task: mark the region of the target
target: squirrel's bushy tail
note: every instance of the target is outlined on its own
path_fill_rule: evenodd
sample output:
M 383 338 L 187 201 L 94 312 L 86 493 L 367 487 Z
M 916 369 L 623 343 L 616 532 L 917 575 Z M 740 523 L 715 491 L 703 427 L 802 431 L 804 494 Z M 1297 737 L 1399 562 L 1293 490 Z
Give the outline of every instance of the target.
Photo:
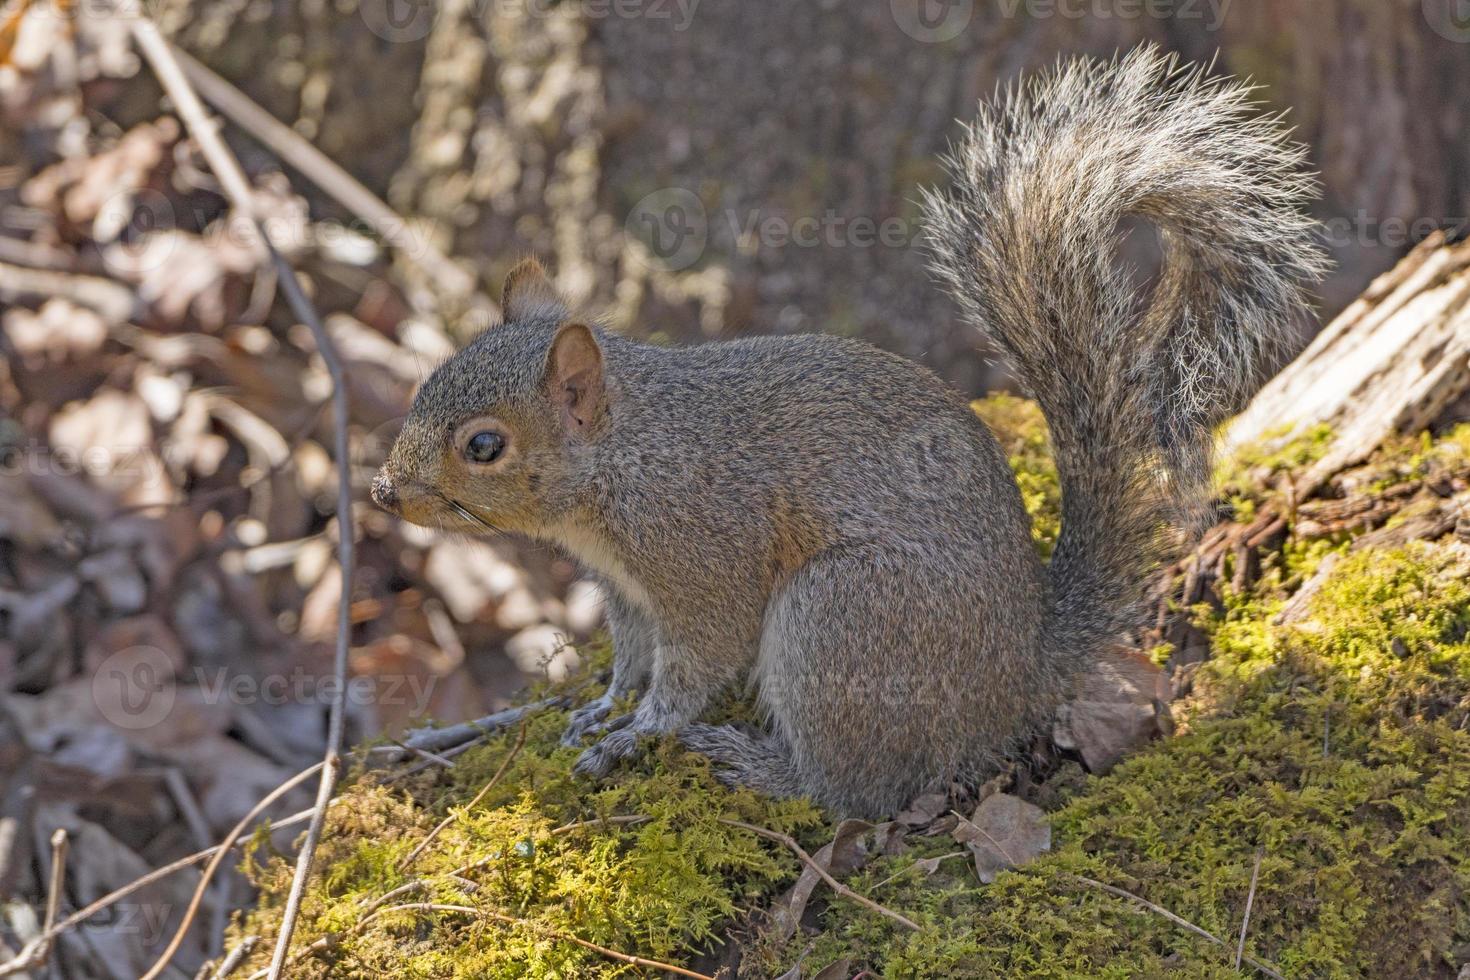
M 1257 116 L 1248 85 L 1215 78 L 1145 46 L 1114 62 L 1074 61 L 985 106 L 950 161 L 952 188 L 925 196 L 934 266 L 972 319 L 1003 347 L 1048 419 L 1062 487 L 1062 529 L 1050 567 L 1060 649 L 1079 656 L 1112 636 L 1133 612 L 1165 527 L 1207 503 L 1214 426 L 1240 407 L 1292 335 L 1292 322 L 1308 307 L 1304 283 L 1319 276 L 1325 263 L 1302 207 L 1315 185 L 1300 169 L 1304 154 L 1275 117 Z M 1143 298 L 1117 260 L 1121 221 L 1136 216 L 1159 227 L 1165 264 L 1152 294 Z

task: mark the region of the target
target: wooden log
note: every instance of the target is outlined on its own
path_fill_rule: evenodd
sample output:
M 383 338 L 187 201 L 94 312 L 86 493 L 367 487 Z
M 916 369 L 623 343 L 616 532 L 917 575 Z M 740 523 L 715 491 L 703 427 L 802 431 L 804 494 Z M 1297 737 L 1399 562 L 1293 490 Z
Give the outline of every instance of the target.
M 1368 457 L 1389 435 L 1423 430 L 1470 387 L 1470 241 L 1447 245 L 1443 234 L 1437 231 L 1412 251 L 1397 267 L 1375 280 L 1365 293 L 1322 331 L 1298 357 L 1264 387 L 1224 433 L 1225 453 L 1252 442 L 1286 442 L 1319 423 L 1330 425 L 1335 435 L 1326 454 L 1294 477 L 1296 497 L 1305 498 L 1333 474 Z

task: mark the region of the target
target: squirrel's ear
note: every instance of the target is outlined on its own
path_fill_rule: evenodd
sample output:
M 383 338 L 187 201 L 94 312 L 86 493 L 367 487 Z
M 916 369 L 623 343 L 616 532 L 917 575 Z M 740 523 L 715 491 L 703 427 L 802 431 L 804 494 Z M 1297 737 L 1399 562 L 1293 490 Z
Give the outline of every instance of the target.
M 565 303 L 555 289 L 542 265 L 534 258 L 526 258 L 517 264 L 507 276 L 502 292 L 502 310 L 506 321 L 519 321 L 547 315 L 560 319 L 566 315 Z
M 567 322 L 559 328 L 551 346 L 546 369 L 546 381 L 548 393 L 559 408 L 563 426 L 569 431 L 585 435 L 591 433 L 604 416 L 607 410 L 602 351 L 590 327 L 576 322 Z

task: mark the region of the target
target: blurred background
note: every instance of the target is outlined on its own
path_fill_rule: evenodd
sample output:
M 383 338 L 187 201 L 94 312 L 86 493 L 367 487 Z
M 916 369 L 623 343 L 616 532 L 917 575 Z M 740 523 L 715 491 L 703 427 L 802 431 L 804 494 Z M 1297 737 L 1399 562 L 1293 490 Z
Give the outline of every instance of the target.
M 10 1 L 0 8 L 0 308 L 0 769 L 0 899 L 37 893 L 49 828 L 67 825 L 96 880 L 75 884 L 75 903 L 210 841 L 322 748 L 338 597 L 328 379 L 307 330 L 293 318 L 130 40 L 127 18 L 146 15 L 203 67 L 190 69 L 255 185 L 259 207 L 305 279 L 348 364 L 360 563 L 352 589 L 352 737 L 400 731 L 415 718 L 472 718 L 501 705 L 530 677 L 568 673 L 600 618 L 597 591 L 558 555 L 525 542 L 447 540 L 376 513 L 363 492 L 419 380 L 456 345 L 495 319 L 500 278 L 525 253 L 541 256 L 575 304 L 635 336 L 691 342 L 757 333 L 821 331 L 857 336 L 920 360 L 972 395 L 1007 383 L 924 269 L 916 189 L 944 180 L 939 159 L 980 97 L 1062 56 L 1114 54 L 1144 40 L 1258 81 L 1267 111 L 1287 110 L 1321 175 L 1323 235 L 1338 265 L 1319 293 L 1325 320 L 1433 230 L 1462 234 L 1470 204 L 1470 7 L 1462 0 L 825 0 L 787 4 L 697 0 L 270 0 Z M 131 976 L 187 899 L 167 885 L 132 911 L 66 938 L 75 976 Z M 229 879 L 213 909 L 232 908 Z M 324 169 L 311 146 L 347 172 Z

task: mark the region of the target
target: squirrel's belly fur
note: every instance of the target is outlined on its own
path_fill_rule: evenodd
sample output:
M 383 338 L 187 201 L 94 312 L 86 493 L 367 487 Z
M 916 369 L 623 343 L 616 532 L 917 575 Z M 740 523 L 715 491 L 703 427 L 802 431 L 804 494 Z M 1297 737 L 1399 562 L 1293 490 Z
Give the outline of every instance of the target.
M 1182 525 L 1208 503 L 1212 429 L 1243 402 L 1291 333 L 1323 260 L 1301 206 L 1313 187 L 1277 119 L 1257 116 L 1244 87 L 1142 48 L 1114 62 L 1074 61 L 982 109 L 951 161 L 952 186 L 925 199 L 934 268 L 971 320 L 994 338 L 1046 415 L 1062 486 L 1062 529 L 1051 562 L 1039 563 L 1018 489 L 997 443 L 958 395 L 916 364 L 853 341 L 813 336 L 741 340 L 672 350 L 633 342 L 575 322 L 536 263 L 519 265 L 505 286 L 505 323 L 485 331 L 426 380 L 373 491 L 383 505 L 453 529 L 508 528 L 557 540 L 604 579 L 615 655 L 608 693 L 572 714 L 567 741 L 598 735 L 576 766 L 596 776 L 636 750 L 640 736 L 673 733 L 714 760 L 722 777 L 781 794 L 807 794 L 838 810 L 867 816 L 894 811 L 929 784 L 981 778 L 1047 721 L 1078 673 L 1105 643 L 1136 624 L 1140 598 L 1167 527 Z M 1114 260 L 1120 223 L 1137 216 L 1159 227 L 1165 266 L 1153 295 L 1140 298 Z M 768 723 L 759 731 L 698 723 L 717 694 L 743 682 L 753 684 Z M 630 717 L 606 723 L 616 701 L 638 691 Z

